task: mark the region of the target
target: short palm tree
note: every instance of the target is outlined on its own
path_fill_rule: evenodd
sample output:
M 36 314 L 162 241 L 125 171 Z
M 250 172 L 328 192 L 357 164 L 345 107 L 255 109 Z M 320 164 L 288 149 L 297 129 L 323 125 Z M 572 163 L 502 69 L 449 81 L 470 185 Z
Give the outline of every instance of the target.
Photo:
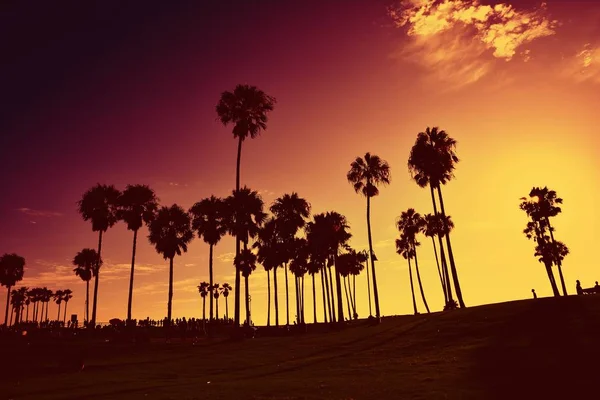
M 445 273 L 447 272 L 447 268 L 441 268 L 436 246 L 435 237 L 439 237 L 441 239 L 444 235 L 444 229 L 446 227 L 450 231 L 455 227 L 449 216 L 446 217 L 447 220 L 445 224 L 441 221 L 441 215 L 426 214 L 424 217 L 425 223 L 422 232 L 425 236 L 431 238 L 434 251 L 434 255 L 438 272 L 444 295 L 445 303 L 452 301 L 451 289 L 448 284 L 449 280 Z M 445 262 L 445 257 L 443 253 L 443 247 L 441 247 L 442 254 L 441 255 L 443 265 Z
M 66 320 L 67 311 L 68 303 L 73 296 L 72 291 L 69 289 L 67 289 L 63 291 L 63 300 L 65 303 L 64 311 L 63 324 L 65 324 Z
M 155 246 L 156 251 L 169 261 L 169 283 L 167 313 L 168 326 L 171 322 L 173 290 L 173 261 L 175 256 L 187 252 L 188 244 L 193 240 L 193 233 L 191 229 L 191 220 L 189 214 L 182 208 L 175 203 L 170 207 L 164 206 L 157 211 L 156 218 L 149 224 L 149 234 L 148 238 L 151 244 Z
M 210 295 L 211 288 L 209 283 L 205 282 L 201 282 L 198 288 L 199 293 L 202 299 L 203 317 L 202 316 L 203 322 L 203 329 L 205 333 L 206 331 L 206 305 L 205 307 L 206 299 L 207 295 Z
M 241 156 L 242 145 L 243 141 L 249 137 L 252 139 L 256 138 L 261 132 L 267 128 L 268 116 L 269 112 L 273 111 L 276 99 L 254 86 L 244 85 L 238 84 L 232 92 L 228 91 L 223 92 L 216 107 L 218 118 L 223 125 L 233 124 L 233 135 L 238 141 L 236 176 L 236 192 L 240 190 L 240 178 Z M 240 311 L 240 306 L 239 275 L 236 274 L 234 325 L 239 327 Z M 240 253 L 240 248 L 241 238 L 236 237 L 236 256 Z
M 290 271 L 295 278 L 296 306 L 297 324 L 304 324 L 304 277 L 308 270 L 309 256 L 310 256 L 308 244 L 307 240 L 304 238 L 296 238 L 293 245 L 292 256 L 290 263 Z
M 121 193 L 114 186 L 97 184 L 83 194 L 82 198 L 78 203 L 78 210 L 84 221 L 91 221 L 93 232 L 99 232 L 98 247 L 97 253 L 99 262 L 101 255 L 103 234 L 118 221 L 118 200 Z M 98 272 L 95 277 L 91 324 L 93 328 L 96 323 L 96 315 L 98 294 L 99 274 Z M 99 272 L 99 267 L 96 271 Z
M 95 277 L 102 264 L 102 260 L 94 249 L 86 248 L 76 254 L 72 262 L 72 264 L 76 267 L 73 271 L 86 283 L 85 322 L 87 324 L 89 320 L 89 282 L 94 275 Z
M 219 283 L 214 283 L 211 288 L 212 297 L 215 299 L 215 317 L 218 321 L 219 315 L 218 300 L 220 296 L 221 292 L 221 288 Z
M 232 288 L 230 284 L 228 283 L 224 283 L 221 288 L 221 292 L 226 302 L 226 317 L 227 323 L 229 322 L 228 309 L 228 298 L 229 294 L 232 290 Z
M 245 295 L 246 317 L 246 323 L 249 327 L 251 324 L 250 294 L 249 289 L 249 277 L 256 268 L 257 257 L 250 249 L 244 248 L 236 257 L 234 261 L 237 269 L 245 279 Z
M 346 246 L 349 240 L 353 236 L 348 232 L 349 228 L 346 217 L 334 211 L 325 213 L 325 222 L 326 240 L 325 242 L 330 262 L 335 266 L 337 307 L 337 321 L 342 324 L 345 320 L 344 317 L 342 289 L 341 286 L 341 275 L 337 263 L 340 249 Z
M 127 229 L 133 231 L 133 245 L 129 289 L 127 311 L 127 322 L 131 321 L 132 317 L 132 305 L 135 259 L 136 253 L 137 235 L 139 230 L 144 224 L 148 225 L 154 218 L 157 209 L 159 200 L 153 190 L 148 185 L 127 185 L 125 190 L 118 199 L 118 218 L 127 224 Z
M 459 160 L 456 154 L 456 140 L 452 138 L 443 130 L 436 127 L 428 128 L 424 132 L 420 132 L 411 150 L 408 162 L 409 171 L 414 181 L 422 188 L 429 186 L 435 216 L 438 212 L 434 191 L 437 188 L 440 206 L 440 213 L 444 222 L 446 215 L 441 188 L 454 177 L 454 170 Z M 445 235 L 453 282 L 458 302 L 461 308 L 465 306 L 454 258 L 449 234 Z M 441 237 L 439 242 L 441 253 L 443 247 Z M 449 294 L 450 283 L 447 288 Z
M 5 316 L 5 326 L 8 326 L 8 314 L 10 302 L 11 290 L 14 285 L 23 279 L 25 263 L 25 259 L 22 257 L 14 253 L 5 253 L 0 259 L 0 285 L 7 287 L 7 296 Z
M 58 306 L 58 310 L 57 317 L 56 321 L 60 321 L 60 318 L 61 304 L 63 301 L 63 291 L 61 290 L 57 290 L 53 295 L 55 302 Z
M 197 233 L 198 237 L 204 240 L 209 246 L 209 283 L 212 288 L 213 284 L 213 249 L 227 232 L 226 220 L 226 213 L 224 200 L 213 196 L 196 203 L 190 208 L 189 212 L 192 217 L 192 229 Z M 211 322 L 213 319 L 213 298 L 211 295 L 209 309 L 209 317 Z
M 289 289 L 288 280 L 287 261 L 291 259 L 291 252 L 293 248 L 294 239 L 299 229 L 303 228 L 306 223 L 306 219 L 310 217 L 311 205 L 307 200 L 299 196 L 295 191 L 290 194 L 285 194 L 274 201 L 270 208 L 277 222 L 277 228 L 280 235 L 284 250 L 285 255 L 283 255 L 281 260 L 284 264 L 286 291 L 286 324 L 289 325 Z
M 413 258 L 413 249 L 411 241 L 405 236 L 401 234 L 401 238 L 395 241 L 397 253 L 408 261 L 409 271 L 409 276 L 414 314 L 418 314 L 414 291 L 414 287 L 412 275 L 411 259 Z
M 370 215 L 371 211 L 371 198 L 377 196 L 379 192 L 378 186 L 390 184 L 391 176 L 389 164 L 376 155 L 372 155 L 367 152 L 363 158 L 357 157 L 351 164 L 350 169 L 347 174 L 347 179 L 353 186 L 355 191 L 365 196 L 367 201 L 367 226 L 369 246 L 369 251 L 371 255 L 371 262 L 373 286 L 373 293 L 375 305 L 376 319 L 380 320 L 380 311 L 378 291 L 372 241 L 371 224 Z
M 416 240 L 416 236 L 426 227 L 426 223 L 422 216 L 410 207 L 407 211 L 403 211 L 397 222 L 397 227 L 400 233 L 404 235 L 410 246 L 410 254 L 414 260 L 418 283 L 423 302 L 428 313 L 430 312 L 425 296 L 418 266 L 417 247 L 421 244 Z
M 23 308 L 25 304 L 26 298 L 27 288 L 22 287 L 17 290 L 13 290 L 11 293 L 11 303 L 13 306 L 14 311 L 15 309 L 15 314 L 14 325 L 18 325 L 21 321 Z

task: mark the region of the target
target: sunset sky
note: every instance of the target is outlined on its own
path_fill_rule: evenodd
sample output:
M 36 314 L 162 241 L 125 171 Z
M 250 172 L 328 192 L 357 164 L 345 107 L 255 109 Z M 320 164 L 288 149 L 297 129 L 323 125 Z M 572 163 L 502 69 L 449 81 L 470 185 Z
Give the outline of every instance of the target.
M 398 3 L 377 0 L 233 1 L 216 0 L 176 2 L 65 2 L 70 7 L 27 1 L 0 6 L 0 97 L 0 159 L 2 163 L 0 207 L 0 253 L 18 253 L 26 258 L 25 278 L 20 285 L 74 290 L 68 310 L 83 319 L 85 284 L 72 273 L 71 259 L 83 247 L 97 247 L 97 234 L 78 216 L 76 204 L 85 190 L 99 182 L 124 188 L 126 184 L 149 184 L 165 206 L 177 203 L 186 209 L 206 196 L 228 196 L 234 187 L 236 147 L 230 128 L 217 122 L 214 108 L 221 92 L 241 83 L 254 84 L 278 99 L 265 133 L 243 144 L 241 182 L 260 192 L 267 206 L 280 195 L 294 191 L 309 200 L 315 213 L 335 210 L 347 216 L 353 236 L 351 245 L 360 250 L 367 248 L 365 199 L 355 193 L 345 176 L 353 159 L 369 151 L 390 162 L 393 182 L 373 202 L 372 219 L 382 315 L 412 313 L 407 262 L 394 252 L 395 220 L 409 206 L 424 214 L 432 212 L 430 194 L 409 179 L 407 157 L 418 132 L 437 125 L 458 141 L 456 179 L 443 188 L 446 208 L 456 225 L 451 239 L 467 306 L 531 297 L 533 287 L 541 297 L 552 293 L 543 265 L 533 257 L 534 244 L 521 233 L 527 221 L 518 204 L 533 186 L 548 186 L 564 199 L 563 213 L 554 219 L 557 237 L 572 250 L 563 263 L 568 290 L 573 294 L 577 278 L 588 288 L 600 277 L 595 248 L 600 240 L 598 135 L 600 94 L 600 3 L 593 1 L 529 1 L 409 0 Z M 126 317 L 132 234 L 121 222 L 104 235 L 97 321 Z M 133 318 L 164 318 L 167 307 L 168 264 L 147 241 L 145 227 L 138 242 Z M 208 245 L 196 238 L 185 255 L 175 258 L 174 317 L 201 316 L 201 299 L 195 286 L 208 278 Z M 419 263 L 427 298 L 433 310 L 441 310 L 443 299 L 430 240 L 421 237 Z M 216 282 L 234 284 L 233 240 L 227 236 L 215 249 Z M 266 319 L 266 274 L 260 266 L 250 278 L 253 321 L 262 325 Z M 365 274 L 358 285 L 358 314 L 368 316 Z M 306 304 L 308 321 L 312 321 L 312 297 L 307 285 Z M 280 306 L 284 295 L 283 274 L 279 274 Z M 5 304 L 6 292 L 0 292 L 0 307 Z

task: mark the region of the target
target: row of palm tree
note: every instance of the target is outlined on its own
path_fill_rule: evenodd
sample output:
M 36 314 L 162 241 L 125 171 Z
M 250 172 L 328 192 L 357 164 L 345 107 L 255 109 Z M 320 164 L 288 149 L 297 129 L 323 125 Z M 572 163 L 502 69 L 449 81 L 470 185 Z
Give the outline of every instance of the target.
M 534 255 L 545 266 L 554 296 L 561 296 L 553 273 L 552 266 L 556 265 L 558 270 L 562 288 L 563 295 L 568 296 L 562 270 L 562 262 L 569 253 L 568 247 L 562 242 L 555 240 L 554 233 L 555 230 L 551 224 L 550 219 L 557 216 L 562 211 L 558 204 L 562 204 L 563 200 L 557 196 L 556 192 L 547 188 L 533 187 L 530 192 L 528 197 L 521 198 L 520 209 L 526 213 L 530 220 L 527 224 L 523 232 L 528 239 L 532 240 L 536 243 Z
M 201 282 L 198 286 L 198 290 L 203 302 L 202 309 L 203 307 L 203 322 L 206 323 L 206 309 L 205 300 L 207 296 L 211 299 L 211 305 L 213 297 L 215 300 L 215 304 L 216 308 L 215 315 L 218 320 L 219 315 L 218 300 L 221 295 L 225 298 L 226 306 L 225 315 L 225 319 L 228 320 L 229 319 L 228 308 L 228 300 L 229 294 L 232 289 L 229 283 L 225 283 L 221 286 L 219 283 L 215 283 L 212 285 L 206 282 Z M 211 318 L 212 321 L 212 315 Z

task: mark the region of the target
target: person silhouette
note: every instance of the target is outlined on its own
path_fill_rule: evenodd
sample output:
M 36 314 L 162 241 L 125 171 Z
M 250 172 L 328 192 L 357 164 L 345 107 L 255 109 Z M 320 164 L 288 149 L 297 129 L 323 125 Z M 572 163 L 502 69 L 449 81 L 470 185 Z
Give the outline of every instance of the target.
M 533 297 L 535 299 L 537 299 L 537 295 L 535 291 L 535 289 L 530 290 L 532 291 Z
M 583 290 L 582 288 L 579 280 L 577 280 L 576 283 L 576 290 L 578 295 L 582 295 L 583 294 Z

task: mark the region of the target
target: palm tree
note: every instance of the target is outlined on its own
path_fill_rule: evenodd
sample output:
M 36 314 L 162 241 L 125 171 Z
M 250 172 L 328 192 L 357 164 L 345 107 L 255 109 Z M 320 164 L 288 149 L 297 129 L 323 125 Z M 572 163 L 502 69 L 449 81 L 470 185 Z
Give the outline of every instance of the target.
M 92 221 L 92 228 L 93 232 L 99 232 L 98 246 L 97 255 L 99 264 L 101 255 L 103 234 L 118 221 L 118 200 L 121 193 L 112 184 L 111 186 L 98 184 L 83 194 L 82 198 L 78 203 L 78 210 L 84 221 Z M 95 278 L 91 325 L 95 328 L 96 320 L 97 301 L 98 295 L 99 270 L 99 266 Z
M 201 282 L 198 288 L 201 298 L 202 296 L 203 318 L 203 330 L 206 334 L 206 309 L 205 304 L 206 296 L 209 295 L 210 291 L 211 288 L 209 283 L 205 282 Z
M 391 178 L 390 167 L 388 163 L 376 155 L 372 155 L 367 152 L 363 158 L 357 157 L 351 164 L 350 169 L 347 174 L 347 179 L 353 186 L 356 192 L 365 196 L 367 201 L 367 227 L 368 233 L 369 249 L 371 256 L 371 263 L 373 283 L 373 292 L 377 319 L 380 320 L 380 310 L 378 292 L 373 251 L 370 214 L 371 202 L 371 198 L 379 194 L 378 185 L 386 185 L 390 183 Z
M 148 185 L 127 185 L 125 191 L 118 197 L 118 218 L 127 224 L 127 229 L 134 232 L 130 279 L 127 312 L 127 322 L 131 321 L 134 274 L 134 272 L 137 238 L 138 231 L 144 224 L 148 225 L 154 218 L 157 209 L 159 200 L 153 190 Z
M 169 327 L 171 320 L 173 291 L 173 261 L 175 256 L 187 251 L 187 247 L 193 238 L 193 233 L 191 229 L 191 220 L 189 215 L 178 204 L 174 204 L 170 207 L 164 206 L 157 211 L 156 218 L 149 224 L 149 234 L 148 238 L 151 244 L 155 246 L 156 251 L 169 261 L 169 278 L 168 307 L 167 318 Z
M 455 151 L 457 142 L 444 131 L 437 127 L 429 128 L 419 133 L 410 154 L 408 164 L 410 174 L 417 184 L 423 188 L 429 185 L 434 209 L 434 215 L 438 215 L 434 189 L 437 189 L 440 205 L 440 213 L 444 222 L 446 216 L 441 188 L 454 177 L 455 166 L 459 161 Z M 449 234 L 445 235 L 452 276 L 456 294 L 460 307 L 465 307 L 454 258 Z M 447 269 L 443 252 L 442 242 L 440 237 L 439 242 L 442 255 L 442 266 Z M 447 290 L 451 300 L 450 284 L 447 284 Z
M 232 288 L 230 284 L 228 283 L 224 283 L 222 286 L 221 290 L 222 294 L 225 299 L 226 303 L 226 322 L 229 323 L 228 310 L 228 298 L 229 294 L 232 290 Z
M 415 316 L 418 312 L 415 298 L 413 281 L 412 274 L 411 260 L 413 256 L 413 250 L 412 245 L 409 239 L 405 235 L 401 235 L 401 239 L 396 239 L 396 249 L 397 253 L 404 257 L 404 258 L 408 260 L 409 272 L 409 276 L 412 298 L 414 312 Z
M 285 194 L 274 201 L 270 208 L 277 221 L 277 226 L 284 246 L 287 250 L 287 255 L 283 256 L 282 261 L 284 261 L 286 289 L 286 324 L 289 325 L 289 294 L 287 262 L 291 257 L 291 252 L 293 248 L 294 239 L 299 229 L 303 228 L 306 223 L 306 219 L 310 217 L 311 206 L 306 199 L 302 198 L 295 191 L 290 194 Z
M 322 285 L 323 293 L 324 315 L 324 322 L 326 322 L 325 296 L 322 270 L 323 270 L 325 262 L 319 255 L 312 244 L 309 240 L 307 235 L 306 243 L 307 241 L 308 261 L 306 267 L 307 267 L 307 271 L 310 275 L 312 279 L 313 307 L 313 323 L 317 324 L 317 303 L 316 294 L 315 275 L 321 273 Z
M 424 305 L 428 313 L 430 312 L 425 296 L 418 266 L 417 248 L 420 244 L 416 239 L 416 235 L 420 233 L 426 226 L 426 223 L 422 216 L 410 207 L 407 211 L 403 212 L 397 222 L 397 227 L 400 233 L 405 235 L 410 244 L 412 257 L 415 259 L 415 268 L 420 291 Z
M 363 251 L 359 252 L 351 248 L 347 249 L 346 257 L 348 257 L 347 263 L 348 281 L 349 290 L 350 292 L 351 304 L 353 312 L 353 318 L 357 320 L 358 316 L 356 306 L 356 278 L 362 271 L 365 267 L 364 264 L 367 260 L 367 253 Z M 350 276 L 352 276 L 352 284 L 350 284 Z
M 49 304 L 53 297 L 53 293 L 52 290 L 51 290 L 46 287 L 42 288 L 42 301 L 45 305 L 45 316 L 42 321 L 48 322 L 49 318 L 48 317 L 48 312 Z M 42 311 L 44 312 L 44 307 Z
M 328 279 L 327 269 L 331 265 L 330 252 L 330 245 L 331 233 L 328 219 L 326 213 L 322 213 L 313 216 L 313 221 L 308 222 L 305 229 L 310 252 L 311 261 L 312 260 L 320 265 L 323 295 L 324 321 L 327 322 L 327 314 L 330 322 L 335 322 L 335 313 L 333 301 L 333 283 L 332 279 Z
M 57 320 L 55 321 L 60 321 L 60 316 L 61 304 L 63 300 L 63 291 L 61 290 L 57 290 L 53 295 L 55 301 L 58 306 Z
M 74 272 L 78 276 L 86 283 L 85 320 L 86 326 L 89 320 L 89 282 L 93 276 L 96 276 L 103 262 L 94 249 L 86 248 L 76 254 L 72 262 L 75 267 Z
M 234 192 L 225 200 L 227 215 L 225 219 L 228 232 L 242 242 L 244 246 L 244 250 L 248 250 L 248 239 L 256 237 L 261 226 L 266 219 L 266 215 L 263 211 L 264 204 L 260 195 L 256 192 L 245 186 L 239 190 Z M 236 263 L 236 285 L 240 283 L 238 277 L 242 272 Z M 246 316 L 248 323 L 250 310 L 246 308 Z M 246 298 L 246 305 L 249 306 L 249 300 Z M 246 275 L 245 280 L 247 286 L 248 278 Z M 236 293 L 239 291 L 236 286 Z M 238 255 L 242 254 L 241 251 Z
M 10 302 L 11 290 L 14 285 L 23 279 L 25 263 L 25 259 L 22 257 L 14 253 L 5 253 L 0 259 L 0 285 L 7 287 L 7 297 L 4 326 L 8 326 L 8 314 Z
M 196 203 L 190 208 L 189 212 L 192 217 L 192 228 L 205 243 L 209 244 L 209 283 L 212 288 L 213 285 L 213 249 L 227 232 L 227 228 L 225 222 L 226 215 L 225 206 L 223 199 L 212 196 Z M 211 322 L 213 319 L 213 298 L 211 295 L 209 309 L 209 316 Z
M 240 173 L 242 142 L 249 137 L 254 140 L 262 131 L 267 129 L 268 113 L 272 111 L 277 100 L 254 86 L 244 85 L 238 84 L 232 92 L 226 91 L 221 94 L 221 97 L 216 107 L 218 118 L 223 125 L 233 124 L 233 135 L 238 141 L 236 176 L 236 192 L 240 190 Z M 240 310 L 240 276 L 236 271 L 236 277 L 234 322 L 235 326 L 239 326 Z M 239 255 L 241 238 L 236 237 L 236 256 Z
M 11 303 L 15 312 L 15 317 L 13 325 L 18 325 L 21 321 L 22 311 L 26 298 L 27 288 L 22 287 L 17 290 L 13 290 L 11 293 Z M 12 315 L 12 310 L 11 313 Z
M 219 318 L 218 300 L 220 296 L 221 288 L 219 283 L 214 283 L 211 288 L 212 297 L 215 299 L 215 314 L 217 321 Z
M 277 226 L 277 221 L 273 218 L 269 218 L 259 230 L 256 240 L 252 247 L 257 249 L 257 261 L 262 264 L 267 273 L 268 283 L 268 303 L 267 326 L 270 326 L 271 295 L 270 282 L 270 271 L 273 270 L 274 288 L 275 318 L 275 325 L 279 327 L 278 298 L 278 290 L 276 270 L 279 265 L 283 262 L 282 257 L 282 245 L 281 240 Z
M 309 260 L 309 249 L 307 240 L 303 238 L 296 238 L 293 243 L 292 258 L 290 262 L 290 271 L 295 278 L 296 303 L 297 323 L 300 324 L 304 323 L 304 294 L 303 285 L 304 275 L 307 273 Z
M 342 299 L 341 276 L 340 271 L 338 268 L 338 257 L 340 248 L 344 247 L 352 236 L 348 231 L 349 227 L 347 223 L 346 217 L 334 211 L 325 213 L 325 229 L 327 233 L 326 246 L 330 261 L 335 266 L 337 301 L 337 322 L 344 323 L 344 315 Z
M 553 232 L 555 230 L 552 226 L 549 218 L 554 217 L 563 211 L 557 204 L 562 204 L 563 200 L 557 197 L 556 191 L 550 190 L 546 187 L 543 188 L 535 187 L 529 193 L 530 198 L 537 200 L 537 217 L 545 220 L 547 226 L 549 231 L 550 237 L 556 249 L 560 249 L 560 246 L 557 247 Z M 564 297 L 568 295 L 562 271 L 562 259 L 557 255 L 554 259 L 558 269 L 563 293 Z
M 251 324 L 250 295 L 249 292 L 249 277 L 256 268 L 257 256 L 249 249 L 245 248 L 236 256 L 235 261 L 236 269 L 240 271 L 245 280 L 245 296 L 246 318 L 246 323 L 249 327 Z
M 422 232 L 425 236 L 431 238 L 434 251 L 434 255 L 439 276 L 443 291 L 445 302 L 446 303 L 452 299 L 448 297 L 448 293 L 447 289 L 449 281 L 441 269 L 436 246 L 435 239 L 433 239 L 437 236 L 441 239 L 444 235 L 444 225 L 450 231 L 455 227 L 449 216 L 446 217 L 447 220 L 445 224 L 440 219 L 441 215 L 426 214 L 424 217 L 425 223 Z M 447 272 L 447 268 L 444 268 L 444 272 Z
M 73 292 L 69 289 L 67 289 L 63 291 L 63 300 L 65 303 L 64 314 L 63 321 L 63 325 L 64 325 L 66 321 L 67 309 L 68 303 L 73 296 L 72 293 Z

